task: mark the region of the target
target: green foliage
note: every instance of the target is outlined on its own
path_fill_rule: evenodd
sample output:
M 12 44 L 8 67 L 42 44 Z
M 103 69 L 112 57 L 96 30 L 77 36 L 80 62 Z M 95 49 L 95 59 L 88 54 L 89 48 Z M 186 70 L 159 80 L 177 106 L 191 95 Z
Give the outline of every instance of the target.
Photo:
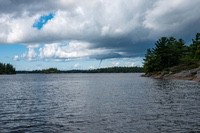
M 6 64 L 0 63 L 0 74 L 16 74 L 15 68 L 10 64 Z
M 192 39 L 192 43 L 193 42 L 190 46 L 189 48 L 190 52 L 190 57 L 196 60 L 200 60 L 200 33 L 198 33 L 197 32 L 196 37 L 195 39 Z
M 59 73 L 59 70 L 56 68 L 51 68 L 47 69 L 43 69 L 42 72 L 43 73 L 47 73 L 45 74 L 52 73 Z
M 181 64 L 190 63 L 192 63 L 200 60 L 200 33 L 197 33 L 196 38 L 191 41 L 193 42 L 190 46 L 186 46 L 183 40 L 181 39 L 177 40 L 176 38 L 172 37 L 163 37 L 158 40 L 155 44 L 155 48 L 151 49 L 148 49 L 144 60 L 144 71 L 147 73 L 159 71 Z
M 154 53 L 153 53 L 151 49 L 148 49 L 146 54 L 145 57 L 144 62 L 145 60 L 144 65 L 144 70 L 145 72 L 149 72 L 156 71 L 157 65 L 156 67 L 157 64 L 153 62 L 156 62 L 156 57 Z
M 107 68 L 102 68 L 98 69 L 88 70 L 89 73 L 134 73 L 143 72 L 143 68 L 141 67 L 109 67 Z
M 26 71 L 19 71 L 16 73 L 43 73 L 47 74 L 52 73 L 139 73 L 144 72 L 144 71 L 143 67 L 110 67 L 106 68 L 93 69 L 87 70 L 75 70 L 61 71 L 55 68 L 51 68 L 42 70 Z

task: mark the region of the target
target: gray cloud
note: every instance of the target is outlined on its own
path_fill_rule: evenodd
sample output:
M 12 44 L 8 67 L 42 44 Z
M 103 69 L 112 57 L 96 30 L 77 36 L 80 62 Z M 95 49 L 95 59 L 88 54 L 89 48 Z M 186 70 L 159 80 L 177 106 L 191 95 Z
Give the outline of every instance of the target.
M 59 0 L 55 1 L 49 0 L 22 0 L 18 1 L 14 0 L 0 0 L 0 43 L 3 44 L 8 43 L 37 44 L 49 44 L 68 42 L 65 47 L 69 48 L 68 44 L 75 41 L 80 42 L 81 46 L 86 44 L 81 42 L 87 42 L 87 46 L 82 48 L 88 53 L 84 54 L 77 50 L 71 48 L 72 51 L 66 50 L 63 46 L 61 52 L 65 53 L 62 58 L 66 58 L 70 53 L 77 52 L 80 57 L 87 56 L 98 59 L 131 57 L 144 56 L 146 49 L 152 47 L 157 39 L 162 36 L 174 36 L 180 38 L 184 38 L 186 42 L 192 38 L 196 33 L 200 31 L 200 25 L 199 27 L 200 18 L 199 14 L 200 10 L 199 6 L 200 2 L 199 0 L 194 0 L 190 1 L 186 0 L 153 0 L 149 1 L 143 0 L 116 0 L 116 2 L 104 0 L 93 0 L 95 1 L 87 0 L 83 1 L 77 0 Z M 55 12 L 55 17 L 51 20 L 40 30 L 38 30 L 32 27 L 33 23 L 40 17 L 51 12 Z M 93 51 L 103 49 L 103 53 L 93 53 Z M 56 55 L 61 55 L 57 51 Z M 61 58 L 58 56 L 53 58 Z
M 2 14 L 6 14 L 17 17 L 22 17 L 25 13 L 29 15 L 32 15 L 43 12 L 48 12 L 50 10 L 54 9 L 55 5 L 52 5 L 54 4 L 48 1 L 50 0 L 16 0 L 18 1 L 14 0 L 0 0 L 0 13 Z

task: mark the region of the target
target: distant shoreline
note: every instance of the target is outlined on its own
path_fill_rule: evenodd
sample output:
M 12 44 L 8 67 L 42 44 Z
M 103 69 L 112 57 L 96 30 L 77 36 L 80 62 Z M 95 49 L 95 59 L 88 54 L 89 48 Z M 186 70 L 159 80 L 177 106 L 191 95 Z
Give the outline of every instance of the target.
M 59 70 L 55 68 L 51 68 L 42 70 L 24 71 L 16 71 L 16 74 L 55 74 L 72 73 L 142 73 L 144 72 L 143 67 L 109 67 L 107 68 L 92 69 L 86 70 Z

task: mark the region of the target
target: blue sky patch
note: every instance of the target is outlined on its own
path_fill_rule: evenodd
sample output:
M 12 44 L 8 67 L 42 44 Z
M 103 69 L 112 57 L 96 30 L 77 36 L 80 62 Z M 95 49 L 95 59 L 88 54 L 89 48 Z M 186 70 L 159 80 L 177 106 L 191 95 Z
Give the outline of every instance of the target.
M 54 13 L 50 13 L 47 15 L 45 15 L 41 16 L 38 20 L 37 19 L 33 25 L 33 27 L 38 29 L 38 30 L 42 29 L 45 24 L 50 20 L 54 18 L 55 14 Z

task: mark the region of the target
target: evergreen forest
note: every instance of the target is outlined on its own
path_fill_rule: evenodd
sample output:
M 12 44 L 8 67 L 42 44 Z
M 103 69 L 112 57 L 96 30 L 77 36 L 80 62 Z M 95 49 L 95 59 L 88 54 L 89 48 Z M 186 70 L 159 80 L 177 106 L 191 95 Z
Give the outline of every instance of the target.
M 0 63 L 0 74 L 16 74 L 15 68 L 10 64 L 8 64 Z
M 185 43 L 183 39 L 177 39 L 173 37 L 162 37 L 156 41 L 155 46 L 155 48 L 149 49 L 148 49 L 144 59 L 144 69 L 145 73 L 149 73 L 161 71 L 166 70 L 172 67 L 180 65 L 187 65 L 189 66 L 194 65 L 198 65 L 198 64 L 200 60 L 200 33 L 197 33 L 194 39 L 192 39 L 192 43 L 188 45 L 186 44 Z

